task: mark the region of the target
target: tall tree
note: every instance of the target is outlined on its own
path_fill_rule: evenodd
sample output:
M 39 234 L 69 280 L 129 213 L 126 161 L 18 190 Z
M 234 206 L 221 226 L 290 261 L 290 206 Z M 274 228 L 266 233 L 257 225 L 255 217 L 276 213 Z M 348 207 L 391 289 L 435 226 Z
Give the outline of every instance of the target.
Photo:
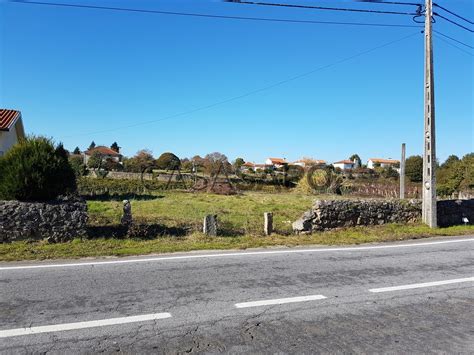
M 76 147 L 73 152 L 74 155 L 79 155 L 81 152 L 79 148 L 80 147 Z
M 118 142 L 114 142 L 111 146 L 110 148 L 116 152 L 119 153 L 120 151 L 121 146 L 120 148 L 117 143 Z
M 93 140 L 89 146 L 88 150 L 91 150 L 95 148 L 96 146 L 95 142 Z
M 362 166 L 362 162 L 361 159 L 358 154 L 354 154 L 350 156 L 349 159 L 350 160 L 355 163 L 356 166 L 354 167 L 358 168 Z
M 410 157 L 406 159 L 405 169 L 405 173 L 408 178 L 413 182 L 421 182 L 423 178 L 423 159 L 421 156 L 417 155 L 415 156 L 410 156 Z
M 170 152 L 165 152 L 157 159 L 156 163 L 156 167 L 159 169 L 170 170 L 174 170 L 179 168 L 181 164 L 181 162 L 179 158 L 174 154 Z

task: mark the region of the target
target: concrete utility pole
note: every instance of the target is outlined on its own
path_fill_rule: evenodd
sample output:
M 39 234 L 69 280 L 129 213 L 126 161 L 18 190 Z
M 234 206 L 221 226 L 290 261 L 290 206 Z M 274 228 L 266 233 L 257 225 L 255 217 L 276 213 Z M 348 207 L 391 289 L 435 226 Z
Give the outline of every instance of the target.
M 400 171 L 399 176 L 400 174 L 400 199 L 405 199 L 405 172 L 406 152 L 406 146 L 404 142 L 402 145 L 401 159 L 400 164 Z
M 432 228 L 437 227 L 437 207 L 436 184 L 436 156 L 435 125 L 435 103 L 434 90 L 433 57 L 432 32 L 432 0 L 426 0 L 425 9 L 425 100 L 424 123 L 424 147 L 423 170 L 423 194 L 422 192 L 423 199 L 422 216 L 423 222 Z

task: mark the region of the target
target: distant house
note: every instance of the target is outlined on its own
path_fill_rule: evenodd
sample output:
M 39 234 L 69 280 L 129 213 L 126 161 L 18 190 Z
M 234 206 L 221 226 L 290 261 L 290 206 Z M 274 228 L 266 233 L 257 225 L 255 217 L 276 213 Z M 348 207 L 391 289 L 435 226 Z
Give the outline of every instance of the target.
M 242 170 L 247 171 L 251 171 L 249 170 L 255 171 L 260 170 L 264 170 L 268 168 L 272 168 L 272 166 L 271 165 L 263 164 L 257 164 L 249 162 L 247 162 L 242 165 Z
M 332 165 L 335 167 L 333 168 L 338 168 L 342 170 L 349 170 L 353 169 L 355 165 L 353 161 L 349 160 L 340 160 L 342 161 L 334 162 Z
M 300 166 L 304 168 L 306 167 L 315 166 L 324 166 L 326 165 L 326 161 L 322 160 L 310 159 L 300 159 L 290 164 L 293 165 Z
M 276 168 L 280 168 L 288 164 L 288 162 L 283 158 L 267 158 L 265 162 L 265 166 L 266 165 L 272 166 Z
M 24 126 L 23 125 L 21 112 L 16 110 L 0 109 L 0 156 L 2 156 L 14 145 L 20 140 L 25 138 Z
M 373 169 L 377 166 L 384 167 L 391 167 L 395 169 L 396 170 L 398 169 L 400 165 L 400 161 L 391 159 L 374 158 L 370 158 L 368 161 L 367 166 L 369 169 Z
M 99 153 L 101 156 L 103 161 L 110 160 L 120 163 L 122 159 L 122 154 L 118 153 L 110 148 L 105 146 L 98 146 L 84 152 L 84 162 L 87 166 L 87 164 L 91 156 L 95 153 Z

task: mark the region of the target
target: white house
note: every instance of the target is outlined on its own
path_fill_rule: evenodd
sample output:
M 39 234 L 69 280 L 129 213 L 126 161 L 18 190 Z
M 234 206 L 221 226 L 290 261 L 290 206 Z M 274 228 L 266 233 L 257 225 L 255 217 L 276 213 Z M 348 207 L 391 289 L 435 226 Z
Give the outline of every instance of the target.
M 113 150 L 112 149 L 105 146 L 98 146 L 84 152 L 84 162 L 87 166 L 87 164 L 91 156 L 95 153 L 99 153 L 102 158 L 102 161 L 111 160 L 120 163 L 122 159 L 122 155 Z
M 283 158 L 267 158 L 265 162 L 265 165 L 269 165 L 274 167 L 276 168 L 280 168 L 289 163 Z
M 303 158 L 292 163 L 291 165 L 294 165 L 304 167 L 302 168 L 313 166 L 324 166 L 326 165 L 326 161 L 322 160 L 310 159 L 305 159 Z
M 335 167 L 333 168 L 338 168 L 342 170 L 349 170 L 353 169 L 355 165 L 353 161 L 349 160 L 340 160 L 342 161 L 334 162 L 332 165 Z
M 0 109 L 0 156 L 2 156 L 14 145 L 20 140 L 25 138 L 24 127 L 22 121 L 22 116 L 20 111 L 4 109 Z
M 400 161 L 391 159 L 374 158 L 370 158 L 368 161 L 367 166 L 369 169 L 373 169 L 377 166 L 379 166 L 383 168 L 386 167 L 391 167 L 395 169 L 396 170 L 398 169 L 400 165 Z

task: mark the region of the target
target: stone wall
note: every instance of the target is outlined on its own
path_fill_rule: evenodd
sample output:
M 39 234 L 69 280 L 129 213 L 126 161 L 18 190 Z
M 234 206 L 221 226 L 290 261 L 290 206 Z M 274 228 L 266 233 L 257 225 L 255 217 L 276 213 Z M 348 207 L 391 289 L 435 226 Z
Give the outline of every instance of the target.
M 293 223 L 293 230 L 298 233 L 309 233 L 313 231 L 326 230 L 336 228 L 358 226 L 379 225 L 389 223 L 407 223 L 419 221 L 421 218 L 421 201 L 411 200 L 399 201 L 401 200 L 318 200 L 309 211 L 305 212 L 301 218 Z
M 87 211 L 87 206 L 85 202 L 81 200 L 62 200 L 64 201 L 43 202 L 0 201 L 0 242 L 6 242 L 20 240 L 38 240 L 47 238 L 48 240 L 53 242 L 66 241 L 87 234 L 86 227 L 88 218 Z
M 372 200 L 317 200 L 311 209 L 303 214 L 301 218 L 293 223 L 293 230 L 297 233 L 309 233 L 313 231 L 327 230 L 337 228 L 345 227 L 379 225 L 390 223 L 411 223 L 421 221 L 422 208 L 422 204 L 420 200 Z M 445 227 L 464 224 L 463 218 L 467 218 L 467 224 L 474 224 L 474 200 L 452 200 L 438 201 L 437 208 L 438 227 Z

